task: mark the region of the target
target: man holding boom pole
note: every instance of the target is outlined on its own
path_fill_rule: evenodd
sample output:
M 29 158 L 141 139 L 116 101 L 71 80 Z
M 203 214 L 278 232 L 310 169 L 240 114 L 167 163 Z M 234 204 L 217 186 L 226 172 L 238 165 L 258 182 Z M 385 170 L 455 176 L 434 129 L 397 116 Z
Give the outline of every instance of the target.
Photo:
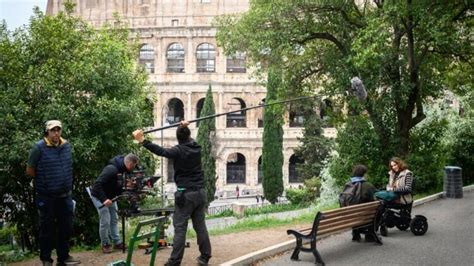
M 180 265 L 184 254 L 187 227 L 189 219 L 191 218 L 194 230 L 196 231 L 199 250 L 201 254 L 197 259 L 198 265 L 207 265 L 211 255 L 211 245 L 205 221 L 206 194 L 204 188 L 204 181 L 203 172 L 201 164 L 201 146 L 190 137 L 191 133 L 188 127 L 189 122 L 185 121 L 181 121 L 176 131 L 178 144 L 171 148 L 165 148 L 144 139 L 144 132 L 140 129 L 135 130 L 132 134 L 134 138 L 144 147 L 156 155 L 168 158 L 173 160 L 175 173 L 174 178 L 177 188 L 175 195 L 175 212 L 173 216 L 174 235 L 173 246 L 173 250 L 168 261 L 165 265 Z

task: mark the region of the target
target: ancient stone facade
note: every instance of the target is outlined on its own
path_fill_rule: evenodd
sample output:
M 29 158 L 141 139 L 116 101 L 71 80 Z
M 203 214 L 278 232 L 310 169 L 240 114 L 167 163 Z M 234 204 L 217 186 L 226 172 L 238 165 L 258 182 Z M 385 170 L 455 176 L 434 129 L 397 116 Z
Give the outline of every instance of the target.
M 250 71 L 245 68 L 245 55 L 239 54 L 229 59 L 217 44 L 215 39 L 216 29 L 211 26 L 212 19 L 218 15 L 245 12 L 248 8 L 248 2 L 244 0 L 76 0 L 76 13 L 97 27 L 105 23 L 113 23 L 115 11 L 128 24 L 133 36 L 138 33 L 142 46 L 138 60 L 149 72 L 149 81 L 155 90 L 150 97 L 154 99 L 155 127 L 176 122 L 182 119 L 190 120 L 198 117 L 207 89 L 211 85 L 217 114 L 257 105 L 265 98 L 266 90 L 251 78 Z M 218 117 L 216 121 L 217 128 L 214 140 L 218 181 L 217 186 L 218 195 L 225 197 L 235 194 L 235 187 L 239 186 L 241 194 L 254 193 L 261 190 L 259 179 L 259 160 L 262 153 L 262 108 L 257 108 L 244 113 Z M 302 136 L 302 117 L 287 114 L 284 129 L 283 151 L 284 155 L 283 173 L 285 186 L 299 185 L 294 165 L 297 160 L 293 155 L 293 149 L 299 145 L 297 138 Z M 155 142 L 169 147 L 175 144 L 175 130 L 171 129 L 154 134 Z M 174 190 L 171 162 L 165 159 L 162 170 L 168 191 Z M 62 9 L 62 0 L 48 0 L 47 14 L 55 14 Z M 333 137 L 336 133 L 334 129 L 326 129 L 326 135 Z M 194 137 L 197 132 L 196 124 L 190 124 Z

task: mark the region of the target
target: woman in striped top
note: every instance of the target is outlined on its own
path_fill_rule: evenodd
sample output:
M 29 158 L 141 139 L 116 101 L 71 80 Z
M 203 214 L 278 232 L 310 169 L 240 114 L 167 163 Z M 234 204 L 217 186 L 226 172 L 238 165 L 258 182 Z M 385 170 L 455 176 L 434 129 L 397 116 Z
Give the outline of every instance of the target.
M 390 161 L 389 166 L 390 170 L 389 173 L 389 182 L 387 186 L 387 191 L 392 191 L 399 195 L 399 199 L 394 202 L 404 204 L 411 204 L 413 200 L 412 195 L 412 191 L 413 175 L 411 171 L 407 169 L 407 164 L 401 159 L 397 157 L 393 157 Z

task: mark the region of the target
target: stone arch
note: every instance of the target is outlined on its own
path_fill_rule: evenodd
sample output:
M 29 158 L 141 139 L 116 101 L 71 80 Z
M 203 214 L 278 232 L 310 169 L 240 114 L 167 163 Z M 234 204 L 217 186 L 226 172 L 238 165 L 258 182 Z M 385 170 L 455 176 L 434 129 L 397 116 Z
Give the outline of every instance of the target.
M 205 98 L 200 98 L 202 99 L 199 99 L 196 105 L 196 118 L 200 118 L 201 116 L 201 112 L 204 106 L 204 104 Z M 199 127 L 199 122 L 201 121 L 197 121 L 196 123 L 196 127 Z
M 178 98 L 173 98 L 168 101 L 167 107 L 168 105 L 168 113 L 166 118 L 166 122 L 170 124 L 176 123 L 181 121 L 185 119 L 184 105 L 182 101 Z
M 304 163 L 304 160 L 296 155 L 294 154 L 290 156 L 289 163 L 289 183 L 299 183 L 304 181 L 302 179 L 299 175 L 298 177 L 297 164 L 301 164 Z
M 226 174 L 227 184 L 245 184 L 246 182 L 246 159 L 244 155 L 240 153 L 236 152 L 237 153 L 232 153 L 227 157 Z
M 264 108 L 257 108 L 255 112 L 256 112 L 257 122 L 258 129 L 259 128 L 263 128 L 264 126 Z M 264 98 L 260 101 L 259 105 L 261 105 L 265 104 L 265 98 Z
M 289 127 L 302 127 L 304 126 L 305 116 L 304 118 L 304 113 L 301 108 L 299 108 L 295 105 L 294 104 L 290 104 L 289 113 Z
M 246 111 L 242 111 L 240 112 L 232 113 L 227 115 L 226 122 L 226 126 L 229 127 L 246 127 Z M 240 98 L 236 97 L 234 97 L 230 103 L 227 104 L 230 106 L 231 111 L 237 111 L 237 110 L 246 108 L 246 104 L 244 100 Z
M 149 73 L 154 73 L 155 71 L 155 50 L 153 46 L 151 44 L 145 43 L 140 47 L 139 54 L 139 64 L 144 66 L 145 70 Z
M 185 51 L 182 44 L 177 42 L 173 43 L 171 43 L 168 47 L 166 52 L 167 66 L 167 72 L 178 73 L 184 73 L 185 71 Z
M 216 68 L 216 51 L 215 46 L 209 43 L 202 43 L 198 45 L 196 49 L 197 69 L 196 69 L 198 73 L 209 72 L 215 72 Z

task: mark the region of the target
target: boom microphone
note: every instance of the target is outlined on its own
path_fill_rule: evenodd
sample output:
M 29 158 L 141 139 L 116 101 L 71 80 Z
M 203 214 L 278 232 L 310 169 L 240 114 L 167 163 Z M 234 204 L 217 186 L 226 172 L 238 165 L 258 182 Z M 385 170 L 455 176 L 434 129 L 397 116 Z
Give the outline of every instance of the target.
M 351 85 L 352 93 L 361 101 L 362 101 L 366 100 L 367 96 L 367 93 L 364 85 L 362 81 L 359 77 L 356 76 L 351 79 Z

